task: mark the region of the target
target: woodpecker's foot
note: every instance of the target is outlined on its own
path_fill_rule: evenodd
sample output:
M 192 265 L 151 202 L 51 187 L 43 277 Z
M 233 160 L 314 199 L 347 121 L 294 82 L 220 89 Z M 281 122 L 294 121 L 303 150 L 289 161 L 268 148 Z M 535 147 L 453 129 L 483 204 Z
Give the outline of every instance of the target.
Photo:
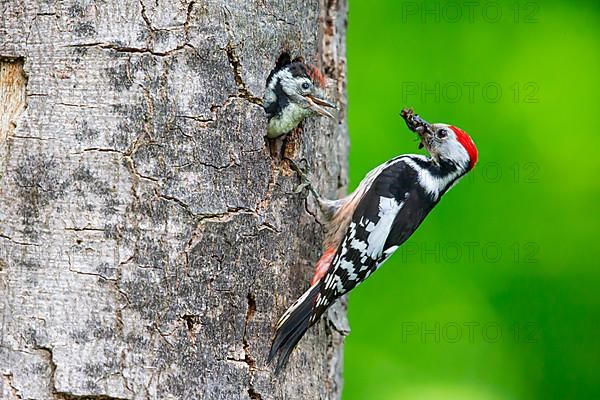
M 308 189 L 319 202 L 321 198 L 319 193 L 314 189 L 312 183 L 308 177 L 292 159 L 288 158 L 287 159 L 291 168 L 297 173 L 301 180 L 301 184 L 295 189 L 294 193 L 300 193 L 304 191 L 304 189 Z
M 323 278 L 329 269 L 333 260 L 336 251 L 337 250 L 333 247 L 328 248 L 317 262 L 315 266 L 314 274 L 310 284 L 312 286 L 314 285 Z

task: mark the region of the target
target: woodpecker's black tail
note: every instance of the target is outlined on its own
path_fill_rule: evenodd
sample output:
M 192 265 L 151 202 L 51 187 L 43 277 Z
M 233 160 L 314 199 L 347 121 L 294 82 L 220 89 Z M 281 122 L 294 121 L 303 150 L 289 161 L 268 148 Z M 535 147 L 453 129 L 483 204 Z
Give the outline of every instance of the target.
M 311 324 L 310 319 L 321 285 L 320 281 L 307 290 L 283 315 L 280 319 L 276 327 L 276 331 L 268 357 L 268 363 L 271 363 L 277 356 L 277 361 L 275 367 L 275 374 L 278 374 L 286 364 L 290 354 Z

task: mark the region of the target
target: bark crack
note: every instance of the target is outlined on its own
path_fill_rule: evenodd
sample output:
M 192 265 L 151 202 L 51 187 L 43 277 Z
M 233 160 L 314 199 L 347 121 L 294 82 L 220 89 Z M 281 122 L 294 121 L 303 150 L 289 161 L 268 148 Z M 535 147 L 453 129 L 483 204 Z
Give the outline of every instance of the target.
M 236 52 L 233 42 L 234 34 L 228 18 L 230 12 L 225 5 L 223 6 L 224 16 L 224 23 L 227 34 L 229 38 L 229 41 L 225 49 L 228 58 L 233 70 L 235 80 L 238 90 L 239 97 L 243 98 L 252 103 L 263 106 L 263 102 L 261 98 L 255 96 L 251 93 L 243 79 L 242 66 L 241 62 Z
M 337 20 L 337 0 L 327 0 L 324 10 L 323 27 L 323 33 L 322 42 L 323 52 L 322 56 L 324 61 L 324 72 L 331 77 L 335 78 L 336 70 L 336 62 L 337 54 L 335 21 Z
M 146 10 L 145 5 L 143 0 L 140 0 L 139 3 L 140 3 L 141 11 L 141 15 L 148 29 L 153 33 L 155 30 L 156 29 L 152 26 L 151 22 L 146 13 Z
M 116 153 L 123 154 L 123 152 L 116 149 L 108 148 L 93 147 L 91 148 L 87 148 L 83 149 L 83 152 L 111 152 Z M 77 154 L 82 154 L 80 153 L 74 153 Z
M 55 392 L 54 395 L 54 400 L 129 400 L 131 399 L 110 396 L 104 395 L 76 395 L 71 393 L 63 392 Z
M 273 13 L 266 10 L 264 11 L 264 14 L 271 17 L 277 22 L 283 23 L 288 25 L 292 26 L 296 25 L 294 23 L 289 21 L 285 19 L 280 17 Z
M 22 395 L 20 394 L 18 389 L 14 386 L 12 382 L 13 374 L 9 372 L 10 373 L 6 373 L 2 374 L 3 377 L 6 384 L 10 389 L 11 393 L 15 398 L 19 399 L 23 399 Z
M 136 136 L 131 144 L 123 154 L 127 166 L 131 174 L 141 180 L 148 180 L 155 183 L 159 180 L 153 177 L 145 176 L 139 173 L 135 164 L 133 157 L 143 143 L 146 136 L 152 140 L 151 129 L 151 124 L 148 116 L 144 119 L 143 132 Z M 154 102 L 149 90 L 142 84 L 138 82 L 138 86 L 142 89 L 146 100 L 147 112 L 149 116 L 154 115 Z
M 176 118 L 180 118 L 192 120 L 198 122 L 202 128 L 207 128 L 216 121 L 219 116 L 219 111 L 228 106 L 237 99 L 250 100 L 244 97 L 239 94 L 229 95 L 225 101 L 221 104 L 213 104 L 210 108 L 211 116 L 207 118 L 203 116 L 179 114 L 175 115 Z M 257 101 L 251 101 L 251 103 L 259 105 L 262 109 L 262 100 L 256 97 Z M 262 151 L 262 147 L 261 149 L 251 150 L 254 151 Z M 192 138 L 194 137 L 184 134 L 186 136 Z
M 93 42 L 91 43 L 77 43 L 68 45 L 64 47 L 75 48 L 97 47 L 104 49 L 112 50 L 116 52 L 128 53 L 149 54 L 159 57 L 166 57 L 171 55 L 186 48 L 195 49 L 190 43 L 184 43 L 164 52 L 155 51 L 148 47 L 135 47 L 119 45 L 115 43 L 97 42 Z M 64 104 L 67 105 L 78 106 L 71 104 Z
M 235 48 L 230 41 L 225 49 L 225 50 L 233 70 L 234 76 L 235 81 L 238 88 L 239 97 L 246 99 L 250 102 L 258 105 L 263 106 L 263 102 L 261 98 L 253 95 L 247 87 L 243 79 L 242 72 L 242 65 L 236 53 Z
M 124 157 L 126 164 L 132 175 L 141 180 L 149 181 L 155 183 L 159 182 L 159 179 L 150 176 L 146 176 L 138 172 L 133 159 L 130 154 L 125 154 Z
M 9 162 L 12 152 L 13 141 L 19 117 L 27 107 L 27 89 L 28 79 L 24 69 L 25 57 L 5 57 L 0 55 L 0 100 L 0 137 L 0 181 L 8 169 Z
M 191 1 L 188 5 L 186 13 L 186 19 L 183 25 L 183 28 L 186 40 L 187 42 L 189 39 L 189 24 L 191 20 L 191 14 L 193 10 L 194 4 L 195 6 L 195 1 Z
M 194 218 L 198 218 L 198 215 L 194 213 L 189 205 L 181 200 L 173 196 L 162 194 L 157 190 L 159 189 L 155 189 L 155 193 L 158 198 L 171 202 L 173 202 L 184 209 L 187 212 Z
M 280 174 L 280 170 L 276 164 L 275 159 L 271 159 L 271 176 L 267 185 L 267 190 L 263 199 L 258 203 L 257 208 L 257 213 L 260 213 L 261 210 L 265 210 L 269 205 L 276 185 L 277 179 Z
M 51 392 L 56 394 L 57 393 L 55 378 L 57 365 L 54 361 L 53 356 L 53 350 L 49 347 L 36 345 L 35 349 L 41 352 L 48 361 L 48 365 L 50 369 L 50 382 Z
M 253 318 L 256 312 L 256 302 L 255 295 L 250 292 L 247 295 L 247 310 L 245 318 L 242 341 L 244 353 L 244 357 L 243 361 L 247 364 L 249 370 L 248 395 L 251 400 L 261 400 L 262 398 L 261 394 L 257 392 L 254 387 L 253 380 L 256 369 L 256 360 L 250 355 L 250 346 L 247 337 L 247 330 L 249 321 Z
M 322 229 L 324 229 L 324 225 L 323 224 L 319 219 L 317 215 L 308 207 L 308 200 L 306 197 L 304 200 L 304 206 L 306 211 L 315 221 L 321 228 Z
M 206 124 L 216 121 L 215 120 L 214 118 L 204 118 L 200 116 L 180 115 L 176 115 L 176 117 L 181 118 L 194 120 L 194 121 Z
M 64 227 L 63 230 L 70 231 L 74 231 L 78 232 L 85 231 L 91 231 L 104 232 L 104 228 L 83 227 L 82 228 L 76 227 Z
M 116 279 L 110 278 L 98 273 L 86 272 L 75 270 L 76 269 L 69 268 L 69 271 L 78 274 L 83 275 L 94 276 L 108 281 L 115 282 L 116 282 Z
M 248 214 L 257 215 L 256 211 L 248 208 L 240 207 L 234 208 L 228 208 L 226 212 L 222 213 L 210 214 L 205 214 L 199 215 L 197 220 L 199 223 L 210 222 L 226 222 L 230 220 L 233 215 L 242 214 Z
M 16 139 L 27 140 L 35 140 L 44 142 L 45 141 L 53 140 L 55 138 L 44 138 L 32 136 L 23 136 L 14 134 L 13 136 L 12 134 L 12 138 Z
M 10 237 L 6 235 L 0 233 L 0 238 L 3 239 L 9 240 L 11 242 L 18 245 L 25 246 L 34 246 L 38 247 L 41 246 L 40 244 L 27 242 L 21 242 Z

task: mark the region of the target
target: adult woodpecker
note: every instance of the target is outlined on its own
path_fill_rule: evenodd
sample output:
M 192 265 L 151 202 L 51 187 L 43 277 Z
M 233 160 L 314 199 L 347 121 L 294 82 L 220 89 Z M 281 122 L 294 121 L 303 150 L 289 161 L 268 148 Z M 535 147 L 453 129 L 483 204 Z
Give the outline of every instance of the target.
M 332 118 L 335 117 L 324 107 L 335 108 L 335 104 L 325 98 L 323 90 L 325 80 L 321 73 L 315 68 L 304 63 L 301 58 L 291 59 L 288 53 L 283 53 L 277 61 L 276 65 L 267 78 L 266 89 L 263 102 L 268 118 L 267 138 L 276 138 L 289 132 L 296 127 L 306 117 L 318 114 Z
M 409 238 L 445 193 L 476 165 L 478 155 L 476 147 L 469 135 L 459 128 L 445 124 L 430 124 L 419 117 L 411 110 L 404 109 L 401 114 L 410 130 L 414 131 L 420 139 L 420 148 L 424 145 L 431 157 L 412 154 L 399 156 L 388 161 L 369 172 L 353 193 L 339 200 L 329 200 L 321 198 L 295 164 L 291 163 L 316 197 L 321 209 L 328 220 L 325 242 L 326 251 L 317 263 L 310 288 L 285 312 L 278 322 L 268 359 L 270 364 L 276 357 L 276 374 L 284 367 L 293 349 L 309 327 L 316 323 L 325 310 L 338 298 L 351 290 L 366 279 L 382 265 L 397 248 Z

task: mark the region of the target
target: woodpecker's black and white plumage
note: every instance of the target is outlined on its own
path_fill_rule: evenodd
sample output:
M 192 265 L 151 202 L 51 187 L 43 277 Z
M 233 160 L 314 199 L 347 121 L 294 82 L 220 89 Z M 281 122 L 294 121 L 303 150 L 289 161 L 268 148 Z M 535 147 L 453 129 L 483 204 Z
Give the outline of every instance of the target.
M 318 262 L 310 288 L 283 314 L 278 323 L 269 356 L 269 363 L 277 357 L 276 372 L 280 371 L 286 363 L 293 349 L 309 327 L 316 323 L 325 310 L 338 298 L 351 290 L 366 279 L 382 265 L 398 247 L 410 237 L 445 193 L 459 181 L 477 162 L 477 150 L 471 138 L 462 129 L 444 124 L 429 124 L 409 110 L 403 110 L 402 115 L 410 129 L 419 135 L 420 146 L 426 147 L 431 157 L 413 154 L 399 156 L 379 166 L 367 174 L 354 192 L 345 198 L 335 201 L 317 198 L 325 216 L 329 218 L 325 244 L 326 251 Z
M 301 58 L 291 59 L 288 53 L 283 53 L 279 58 L 275 67 L 268 76 L 263 103 L 268 119 L 267 137 L 272 138 L 282 136 L 298 126 L 303 119 L 309 116 L 318 114 L 332 118 L 335 117 L 324 107 L 335 108 L 335 104 L 325 98 L 323 90 L 325 82 L 321 73 L 315 68 L 304 63 Z

